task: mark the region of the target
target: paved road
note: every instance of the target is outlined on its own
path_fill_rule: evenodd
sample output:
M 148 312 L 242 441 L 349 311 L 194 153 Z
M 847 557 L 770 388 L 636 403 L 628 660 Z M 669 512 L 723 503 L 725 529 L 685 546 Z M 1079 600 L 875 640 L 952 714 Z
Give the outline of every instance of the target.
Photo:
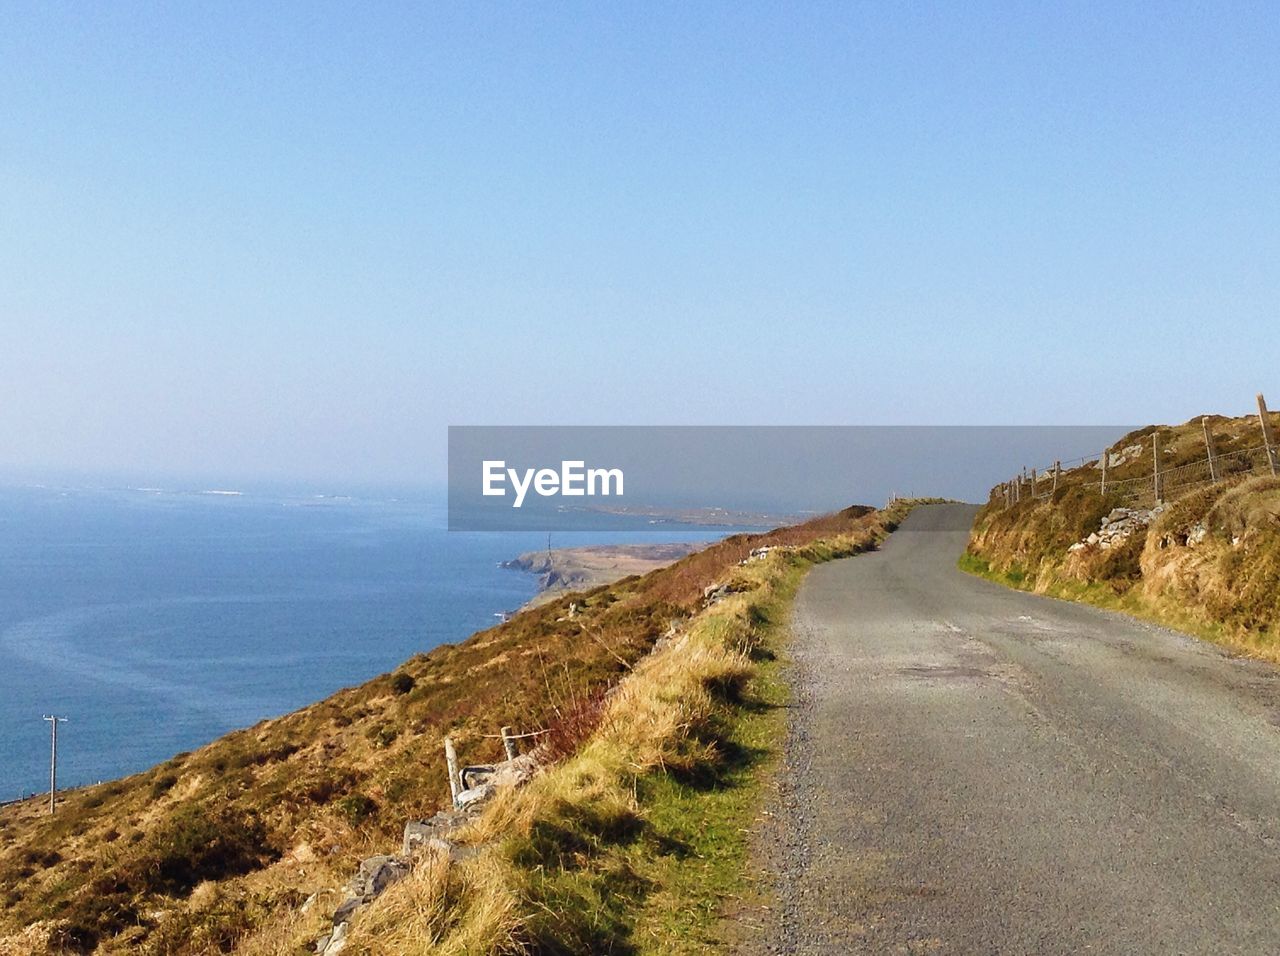
M 781 872 L 782 911 L 769 918 L 776 936 L 745 947 L 769 952 L 1031 954 L 1279 954 L 1280 942 L 1280 670 L 1234 659 L 1194 639 L 1092 609 L 1019 593 L 964 575 L 955 568 L 974 509 L 964 505 L 917 509 L 880 552 L 822 566 L 812 571 L 798 598 L 795 615 L 798 699 L 787 757 L 790 768 L 766 853 Z

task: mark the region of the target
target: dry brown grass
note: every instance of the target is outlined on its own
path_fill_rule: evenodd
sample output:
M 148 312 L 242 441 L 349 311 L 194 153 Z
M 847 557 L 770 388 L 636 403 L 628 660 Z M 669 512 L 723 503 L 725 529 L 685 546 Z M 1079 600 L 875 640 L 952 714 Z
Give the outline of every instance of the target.
M 481 849 L 477 856 L 457 866 L 436 855 L 413 878 L 378 900 L 355 921 L 351 938 L 354 953 L 498 953 L 548 950 L 581 953 L 589 932 L 566 927 L 584 914 L 570 912 L 563 897 L 554 906 L 538 885 L 547 871 L 580 871 L 593 866 L 592 838 L 614 836 L 624 840 L 640 825 L 641 811 L 635 793 L 635 778 L 656 769 L 686 769 L 707 757 L 697 731 L 716 709 L 709 687 L 739 679 L 750 666 L 743 656 L 716 639 L 711 621 L 725 613 L 718 609 L 695 621 L 690 631 L 646 660 L 618 686 L 598 727 L 577 753 L 520 790 L 505 791 L 460 838 Z
M 1251 655 L 1280 662 L 1280 480 L 1268 476 L 1235 478 L 1196 487 L 1176 498 L 1147 530 L 1108 550 L 1089 549 L 1068 554 L 1067 547 L 1098 529 L 1102 517 L 1121 501 L 1085 488 L 1084 481 L 1097 481 L 1092 468 L 1066 473 L 1055 495 L 1007 508 L 995 499 L 978 513 L 970 539 L 968 566 L 1015 586 L 1117 608 L 1189 631 Z M 1199 417 L 1182 426 L 1143 429 L 1116 443 L 1118 449 L 1143 440 L 1158 430 L 1173 465 L 1205 454 Z M 1214 419 L 1218 452 L 1248 447 L 1260 440 L 1256 419 Z M 1125 467 L 1150 473 L 1149 459 Z
M 473 956 L 521 952 L 517 936 L 520 928 L 519 901 L 505 878 L 500 860 L 493 854 L 482 854 L 460 863 L 451 862 L 447 854 L 436 851 L 422 856 L 409 876 L 390 888 L 362 914 L 345 951 L 357 956 L 417 956 L 428 953 L 443 956 Z
M 0 945 L 38 945 L 11 940 L 37 921 L 55 921 L 68 951 L 188 954 L 252 945 L 246 952 L 284 952 L 314 926 L 292 915 L 305 897 L 339 885 L 361 858 L 397 842 L 405 819 L 428 817 L 448 802 L 440 738 L 450 732 L 468 763 L 498 758 L 501 743 L 483 736 L 503 725 L 561 728 L 566 754 L 598 726 L 601 694 L 640 661 L 664 632 L 695 614 L 705 587 L 728 573 L 753 548 L 768 544 L 812 545 L 819 538 L 862 530 L 866 509 L 851 509 L 803 525 L 754 536 L 738 536 L 657 572 L 549 603 L 457 644 L 415 657 L 390 673 L 291 714 L 234 733 L 136 776 L 67 794 L 57 816 L 50 818 L 35 801 L 0 809 Z M 199 820 L 217 820 L 227 839 L 194 841 L 187 838 Z M 570 599 L 579 605 L 575 618 L 567 616 Z
M 1208 489 L 1177 503 L 1152 526 L 1141 555 L 1144 597 L 1153 602 L 1167 602 L 1192 610 L 1207 624 L 1220 625 L 1256 650 L 1274 644 L 1280 621 L 1280 479 L 1266 477 Z M 1188 539 L 1198 524 L 1205 529 L 1205 538 L 1192 546 Z
M 644 898 L 663 889 L 636 871 L 633 845 L 644 840 L 647 808 L 641 794 L 655 775 L 689 778 L 720 761 L 718 726 L 754 673 L 753 652 L 760 633 L 761 610 L 790 570 L 816 559 L 854 553 L 873 546 L 894 523 L 893 515 L 840 522 L 833 533 L 813 530 L 806 536 L 786 536 L 796 550 L 778 550 L 763 560 L 728 569 L 735 593 L 689 620 L 679 633 L 637 664 L 605 702 L 597 724 L 576 752 L 521 789 L 502 792 L 458 839 L 477 850 L 477 856 L 456 866 L 434 856 L 423 871 L 373 903 L 353 924 L 351 943 L 360 953 L 589 953 L 628 950 L 627 933 Z M 676 597 L 688 579 L 678 574 L 667 579 L 666 597 Z M 723 551 L 735 556 L 747 553 L 731 543 Z

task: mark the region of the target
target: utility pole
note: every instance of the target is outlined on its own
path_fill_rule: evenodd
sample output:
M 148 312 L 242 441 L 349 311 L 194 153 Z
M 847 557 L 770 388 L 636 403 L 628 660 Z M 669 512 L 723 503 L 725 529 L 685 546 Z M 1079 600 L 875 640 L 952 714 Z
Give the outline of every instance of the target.
M 44 714 L 43 719 L 51 723 L 51 755 L 50 778 L 49 810 L 51 815 L 55 812 L 57 761 L 57 726 L 59 722 L 65 722 L 67 718 Z

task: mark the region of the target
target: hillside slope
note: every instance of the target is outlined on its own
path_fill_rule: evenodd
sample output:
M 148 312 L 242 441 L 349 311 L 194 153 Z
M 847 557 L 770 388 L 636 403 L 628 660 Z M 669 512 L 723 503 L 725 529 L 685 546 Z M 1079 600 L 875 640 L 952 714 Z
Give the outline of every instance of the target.
M 203 953 L 234 950 L 250 937 L 257 952 L 286 952 L 324 921 L 317 905 L 299 922 L 299 904 L 342 884 L 360 859 L 398 843 L 405 820 L 427 818 L 450 801 L 440 739 L 450 732 L 467 764 L 495 760 L 501 744 L 490 736 L 502 726 L 548 730 L 554 752 L 572 754 L 593 725 L 583 715 L 598 712 L 601 696 L 666 634 L 701 609 L 705 589 L 763 545 L 797 546 L 856 531 L 872 543 L 885 524 L 866 508 L 855 508 L 762 535 L 737 535 L 655 572 L 578 595 L 553 601 L 454 645 L 417 656 L 395 671 L 291 714 L 237 732 L 143 773 L 67 794 L 53 818 L 36 799 L 0 811 L 0 953 L 80 952 Z M 277 951 L 262 942 L 276 932 L 290 941 Z
M 1051 478 L 1042 478 L 1034 497 L 1027 482 L 1015 491 L 999 486 L 977 515 L 963 567 L 1017 587 L 1119 609 L 1211 639 L 1255 656 L 1280 661 L 1280 479 L 1271 476 L 1257 417 L 1227 418 L 1214 416 L 1175 426 L 1151 426 L 1128 434 L 1108 450 L 1108 473 L 1105 487 L 1098 462 L 1089 462 Z M 1160 453 L 1160 502 L 1156 503 L 1155 441 Z M 1210 466 L 1205 431 L 1211 435 L 1216 457 Z M 1273 428 L 1280 426 L 1280 416 L 1272 414 Z

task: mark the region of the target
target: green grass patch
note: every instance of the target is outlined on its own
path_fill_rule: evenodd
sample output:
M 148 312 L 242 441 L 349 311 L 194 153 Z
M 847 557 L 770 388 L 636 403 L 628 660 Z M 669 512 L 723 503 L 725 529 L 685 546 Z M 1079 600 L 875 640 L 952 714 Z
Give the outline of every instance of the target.
M 786 707 L 790 694 L 781 647 L 786 643 L 786 624 L 793 599 L 808 566 L 792 568 L 779 584 L 774 599 L 757 610 L 763 624 L 760 642 L 754 652 L 755 672 L 737 704 L 725 713 L 721 728 L 723 761 L 709 785 L 690 783 L 668 774 L 656 778 L 641 797 L 651 829 L 673 852 L 635 862 L 638 872 L 648 876 L 662 889 L 649 895 L 638 917 L 633 937 L 638 954 L 686 954 L 718 951 L 726 942 L 725 908 L 755 891 L 749 871 L 751 833 L 765 798 L 767 783 L 779 765 L 786 731 Z
M 1119 592 L 1108 582 L 1051 579 L 1036 588 L 1034 577 L 1016 565 L 1005 571 L 996 570 L 984 559 L 966 552 L 956 564 L 961 571 L 1017 590 L 1032 592 L 1054 599 L 1085 604 L 1105 610 L 1124 614 L 1139 620 L 1180 631 L 1207 641 L 1239 650 L 1239 640 L 1221 626 L 1205 622 L 1172 602 L 1154 602 L 1146 599 L 1137 588 Z

